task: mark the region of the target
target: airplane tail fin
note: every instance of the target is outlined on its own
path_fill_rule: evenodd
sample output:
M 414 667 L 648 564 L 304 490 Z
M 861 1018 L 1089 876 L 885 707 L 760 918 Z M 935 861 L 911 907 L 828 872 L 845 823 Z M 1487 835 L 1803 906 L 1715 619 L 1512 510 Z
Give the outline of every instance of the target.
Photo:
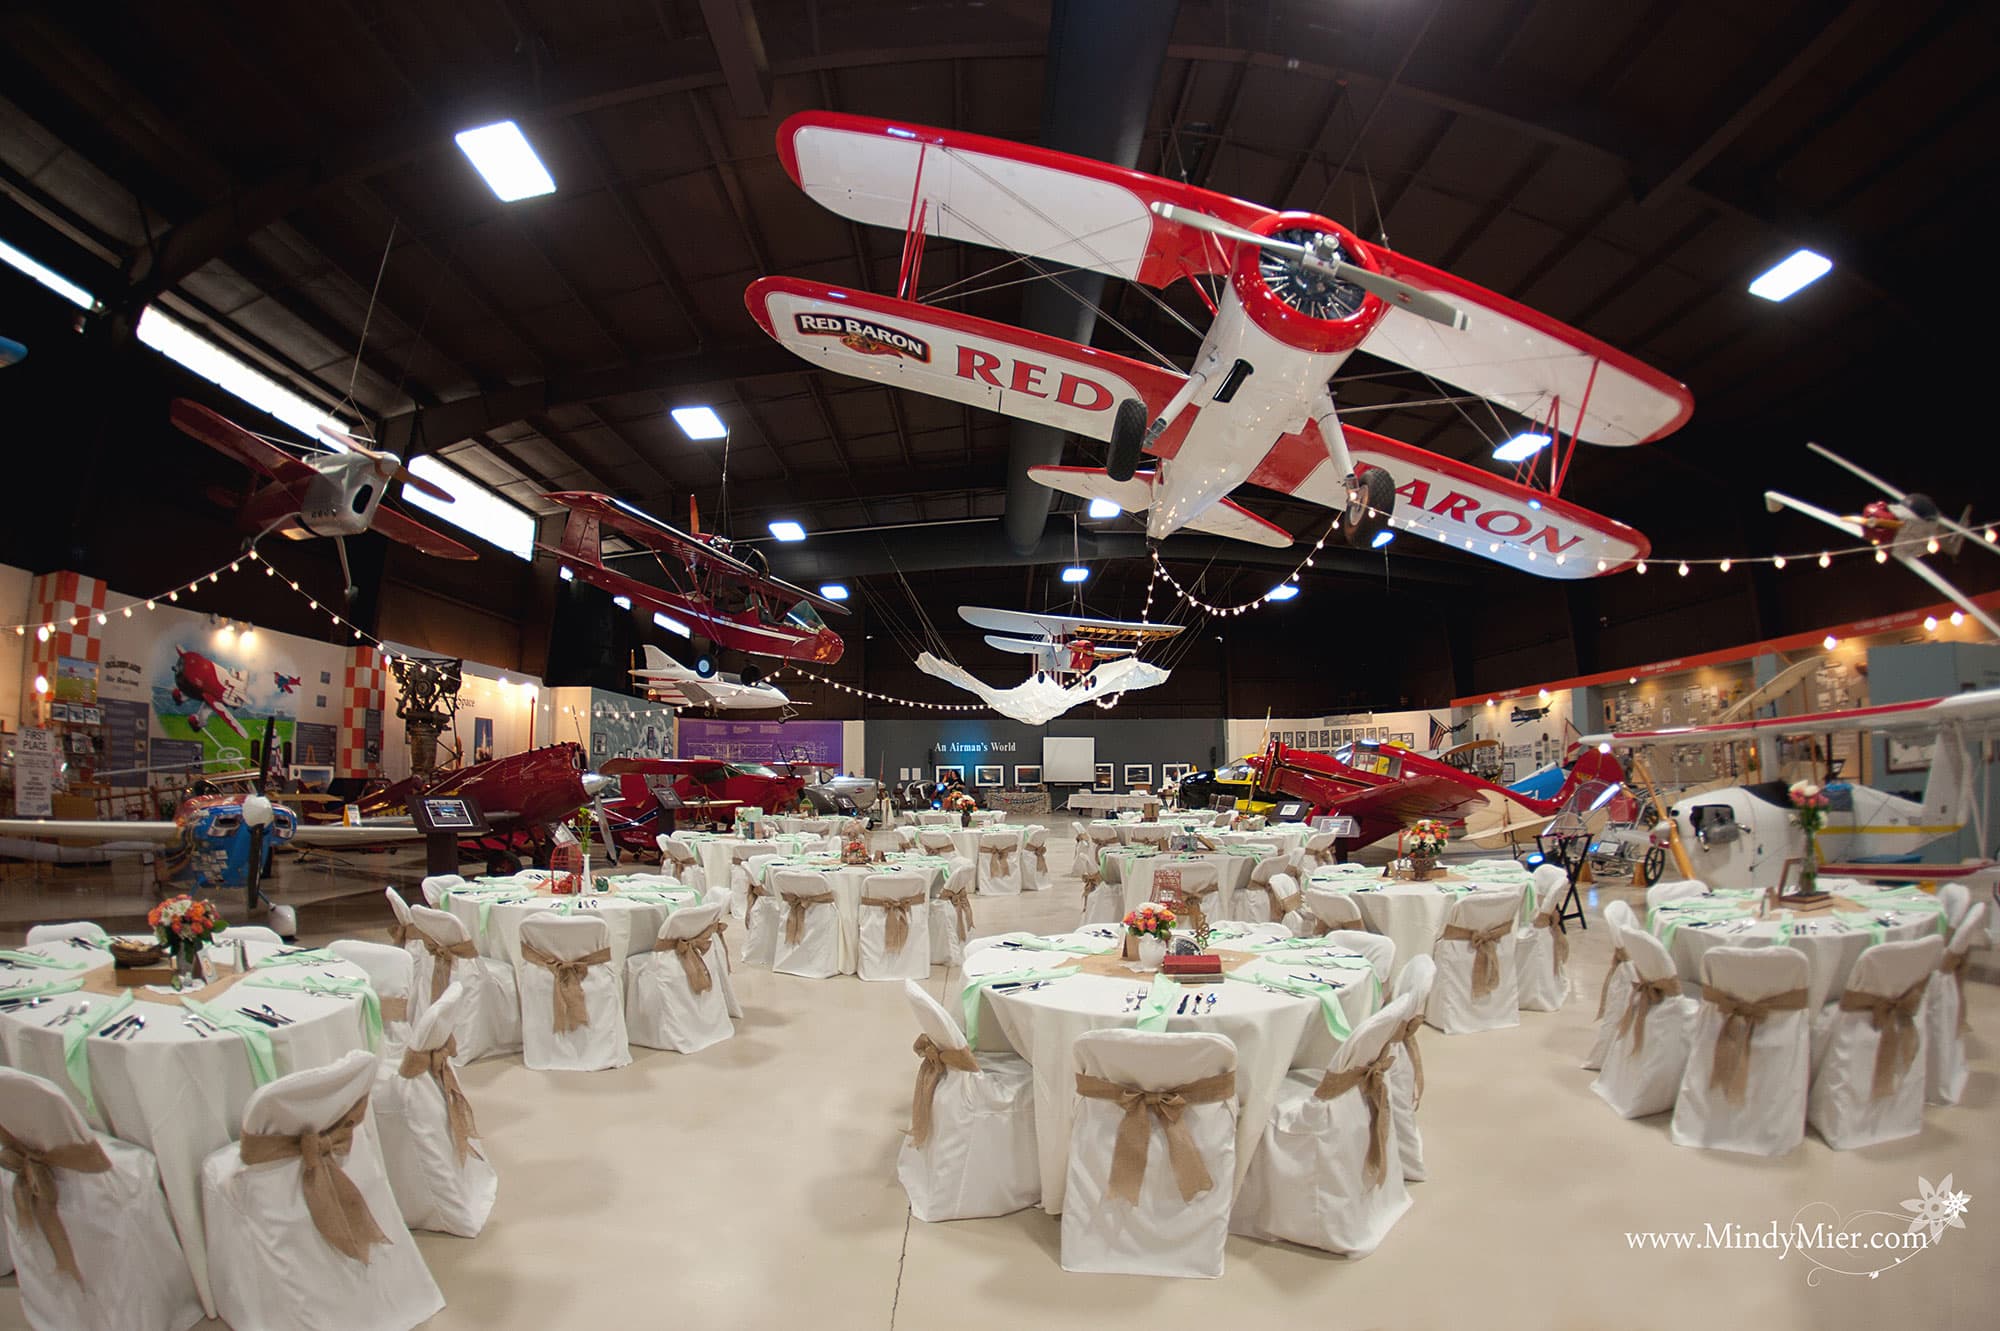
M 1089 499 L 1108 499 L 1127 512 L 1142 512 L 1152 506 L 1157 471 L 1141 471 L 1125 482 L 1114 481 L 1104 469 L 1069 466 L 1037 466 L 1029 469 L 1029 476 L 1040 484 Z M 1226 498 L 1210 505 L 1182 524 L 1185 529 L 1276 548 L 1292 545 L 1291 534 Z
M 663 649 L 651 643 L 643 644 L 647 670 L 655 672 L 667 672 L 673 669 L 676 664 Z
M 1960 826 L 1967 821 L 1972 790 L 1966 763 L 1966 741 L 1959 735 L 1947 728 L 1936 736 L 1931 766 L 1918 823 L 1925 827 Z M 1975 853 L 1984 853 L 1983 847 Z
M 568 513 L 559 546 L 561 553 L 591 565 L 601 564 L 600 523 L 597 515 L 572 509 Z
M 1587 813 L 1609 800 L 1624 782 L 1624 769 L 1615 756 L 1598 748 L 1585 748 L 1579 756 L 1560 789 L 1547 800 L 1522 799 L 1522 803 L 1551 814 L 1573 807 L 1577 813 Z

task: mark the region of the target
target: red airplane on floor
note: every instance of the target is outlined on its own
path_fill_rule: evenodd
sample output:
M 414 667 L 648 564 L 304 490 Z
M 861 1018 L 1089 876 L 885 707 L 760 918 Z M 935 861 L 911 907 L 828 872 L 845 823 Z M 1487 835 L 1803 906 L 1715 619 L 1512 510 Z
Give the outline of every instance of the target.
M 361 800 L 363 817 L 381 817 L 405 811 L 414 800 L 464 795 L 476 799 L 492 831 L 460 841 L 460 854 L 469 860 L 485 857 L 489 872 L 500 874 L 518 871 L 523 854 L 545 864 L 553 828 L 596 802 L 614 783 L 611 778 L 587 771 L 583 749 L 576 743 L 564 742 L 465 767 L 440 770 L 423 777 L 409 777 Z M 597 809 L 594 820 L 609 833 L 602 808 Z
M 1273 738 L 1263 756 L 1249 760 L 1258 773 L 1254 786 L 1313 804 L 1313 816 L 1345 816 L 1357 819 L 1358 836 L 1339 840 L 1339 850 L 1350 851 L 1394 835 L 1421 818 L 1434 818 L 1460 825 L 1467 839 L 1486 839 L 1539 827 L 1568 809 L 1586 815 L 1606 803 L 1622 788 L 1623 768 L 1613 756 L 1594 747 L 1584 749 L 1555 796 L 1538 800 L 1485 780 L 1459 768 L 1394 745 L 1359 742 L 1342 746 L 1330 754 L 1290 748 Z
M 1404 529 L 1534 574 L 1574 579 L 1621 570 L 1650 552 L 1640 532 L 1558 498 L 1578 440 L 1619 447 L 1650 442 L 1678 429 L 1693 409 L 1685 387 L 1577 329 L 1358 236 L 1327 218 L 1271 208 L 1088 159 L 954 131 L 844 114 L 808 112 L 787 119 L 776 136 L 780 163 L 807 194 L 850 220 L 905 230 L 900 299 L 789 277 L 763 277 L 746 290 L 748 310 L 769 335 L 810 363 L 1029 420 L 1109 444 L 1105 469 L 1047 465 L 1030 471 L 1041 484 L 1148 514 L 1147 535 L 1157 540 L 1185 527 L 1270 546 L 1291 545 L 1291 535 L 1227 498 L 1239 485 L 1259 485 L 1342 511 L 1346 542 L 1378 549 Z M 912 300 L 927 234 L 1010 251 L 1044 277 L 1085 269 L 1161 290 L 1185 278 L 1214 316 L 1189 369 L 1141 361 Z M 1524 422 L 1502 459 L 1516 463 L 1512 479 L 1341 423 L 1328 380 L 1359 349 L 1502 406 Z M 1546 447 L 1547 476 L 1535 474 Z M 1138 471 L 1142 451 L 1157 462 Z
M 570 509 L 559 547 L 538 546 L 559 559 L 565 574 L 685 623 L 697 639 L 696 673 L 704 679 L 715 675 L 717 662 L 700 638 L 717 647 L 758 655 L 831 664 L 841 659 L 843 640 L 823 622 L 815 606 L 845 614 L 846 608 L 770 575 L 760 552 L 732 553 L 731 542 L 711 534 L 684 532 L 613 496 L 588 492 L 558 492 L 543 497 Z M 605 529 L 650 549 L 670 585 L 663 588 L 605 566 L 600 540 Z M 756 671 L 744 670 L 745 682 L 755 682 Z
M 335 540 L 350 593 L 352 589 L 344 538 L 372 530 L 437 558 L 475 560 L 476 551 L 380 503 L 395 480 L 443 502 L 453 502 L 449 492 L 409 472 L 398 457 L 373 450 L 348 435 L 324 429 L 335 449 L 307 457 L 294 456 L 206 407 L 186 399 L 177 399 L 170 406 L 170 421 L 183 432 L 252 469 L 273 483 L 226 500 L 239 506 L 238 529 L 253 540 L 273 530 L 295 540 L 327 535 Z

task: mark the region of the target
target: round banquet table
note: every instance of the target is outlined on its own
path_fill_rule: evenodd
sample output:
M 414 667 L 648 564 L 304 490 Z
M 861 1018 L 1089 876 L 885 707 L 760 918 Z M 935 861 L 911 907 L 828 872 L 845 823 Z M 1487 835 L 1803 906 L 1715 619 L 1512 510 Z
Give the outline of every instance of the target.
M 824 838 L 802 834 L 786 833 L 766 838 L 741 838 L 726 834 L 675 832 L 674 839 L 683 840 L 695 851 L 709 886 L 729 887 L 731 863 L 738 848 L 749 848 L 751 854 L 804 854 L 816 849 L 824 849 Z
M 1162 981 L 1165 1009 L 1150 1015 L 1133 1000 L 1156 990 L 1154 974 L 1114 955 L 1120 944 L 1119 926 L 1098 925 L 1047 938 L 1012 933 L 966 957 L 960 1011 L 975 1049 L 1017 1053 L 1032 1065 L 1043 1207 L 1050 1215 L 1061 1213 L 1075 1094 L 1072 1049 L 1079 1034 L 1113 1027 L 1226 1034 L 1236 1045 L 1238 1061 L 1238 1124 L 1235 1186 L 1240 1186 L 1270 1115 L 1276 1093 L 1290 1067 L 1324 1068 L 1353 1027 L 1381 1006 L 1381 988 L 1367 962 L 1356 953 L 1308 940 L 1282 939 L 1282 926 L 1247 926 L 1241 933 L 1217 929 L 1211 944 L 1230 961 L 1248 962 L 1243 974 L 1294 986 L 1293 993 L 1249 981 L 1181 986 Z M 1032 978 L 1008 989 L 1009 976 L 1051 977 L 1037 988 Z
M 1943 904 L 1917 887 L 1877 890 L 1858 880 L 1820 879 L 1821 885 L 1858 909 L 1834 908 L 1803 912 L 1786 909 L 1764 914 L 1762 890 L 1720 892 L 1662 904 L 1648 912 L 1646 926 L 1667 948 L 1683 980 L 1699 982 L 1702 957 L 1715 946 L 1746 947 L 1789 946 L 1805 954 L 1809 964 L 1808 1010 L 1815 1010 L 1841 993 L 1861 952 L 1875 943 L 1916 939 L 1935 931 L 1950 937 Z
M 958 828 L 962 826 L 961 813 L 949 810 L 922 810 L 917 813 L 917 825 L 924 827 L 947 827 Z M 975 829 L 1003 825 L 1007 816 L 1006 810 L 972 810 L 969 816 L 969 827 Z
M 1262 847 L 1288 854 L 1300 850 L 1311 829 L 1302 824 L 1283 824 L 1256 831 L 1239 831 L 1209 832 L 1204 834 L 1226 846 Z
M 228 1027 L 205 1035 L 183 1022 L 187 1012 L 173 993 L 129 988 L 100 993 L 111 977 L 110 955 L 99 946 L 77 946 L 66 940 L 9 951 L 0 957 L 0 1002 L 12 991 L 26 995 L 39 986 L 82 984 L 82 988 L 48 995 L 45 1004 L 0 1012 L 0 1042 L 8 1065 L 44 1078 L 66 1091 L 93 1126 L 154 1153 L 168 1207 L 205 1310 L 214 1317 L 201 1205 L 200 1170 L 206 1155 L 236 1140 L 246 1099 L 264 1080 L 333 1063 L 350 1051 L 376 1047 L 380 1024 L 369 1022 L 364 971 L 327 953 L 252 942 L 245 946 L 253 971 L 239 980 L 232 972 L 188 996 L 249 1027 L 249 1043 Z M 147 1020 L 129 1036 L 84 1035 L 84 1025 L 110 1027 L 135 1012 Z M 268 1005 L 286 1021 L 273 1028 L 252 1022 L 236 1010 Z M 233 949 L 211 948 L 209 965 L 229 966 Z M 258 1067 L 249 1046 L 268 1040 L 269 1063 Z M 75 1075 L 66 1063 L 66 1042 L 82 1044 Z M 61 1016 L 81 1001 L 91 1006 L 65 1023 Z
M 843 815 L 780 815 L 767 820 L 781 833 L 821 836 L 835 835 L 841 823 L 848 821 Z
M 1220 878 L 1222 899 L 1217 908 L 1217 919 L 1232 919 L 1235 894 L 1247 886 L 1252 871 L 1265 853 L 1254 847 L 1234 851 L 1149 854 L 1138 850 L 1107 852 L 1102 859 L 1106 880 L 1120 883 L 1126 912 L 1154 898 L 1154 875 L 1157 870 L 1191 864 L 1214 864 Z
M 526 873 L 508 878 L 476 880 L 462 887 L 447 889 L 441 905 L 465 925 L 481 955 L 520 966 L 520 925 L 536 913 L 552 910 L 564 915 L 586 913 L 602 919 L 607 927 L 613 972 L 622 976 L 625 959 L 634 951 L 649 951 L 666 917 L 676 910 L 701 903 L 701 894 L 661 875 L 600 876 L 609 891 L 567 895 L 554 895 L 547 890 L 548 874 Z
M 1523 889 L 1521 924 L 1531 923 L 1537 908 L 1532 878 L 1527 875 L 1466 875 L 1455 872 L 1440 872 L 1423 881 L 1384 879 L 1379 869 L 1353 865 L 1323 867 L 1310 874 L 1306 886 L 1348 894 L 1360 910 L 1366 930 L 1389 938 L 1396 944 L 1395 975 L 1415 955 L 1430 955 L 1442 932 L 1449 909 L 1467 893 L 1483 890 Z
M 838 967 L 841 974 L 856 974 L 859 960 L 860 902 L 866 878 L 880 873 L 916 873 L 924 878 L 927 897 L 934 897 L 947 880 L 955 861 L 914 852 L 889 852 L 885 862 L 854 866 L 835 859 L 809 856 L 788 857 L 766 863 L 761 881 L 768 888 L 773 871 L 789 868 L 813 870 L 826 874 L 835 896 L 839 927 Z
M 1213 840 L 1217 834 L 1208 830 L 1211 824 L 1197 816 L 1180 816 L 1163 813 L 1154 823 L 1146 823 L 1129 819 L 1091 819 L 1087 825 L 1088 830 L 1113 833 L 1120 845 L 1131 844 L 1135 829 L 1167 827 L 1171 836 L 1198 829 Z

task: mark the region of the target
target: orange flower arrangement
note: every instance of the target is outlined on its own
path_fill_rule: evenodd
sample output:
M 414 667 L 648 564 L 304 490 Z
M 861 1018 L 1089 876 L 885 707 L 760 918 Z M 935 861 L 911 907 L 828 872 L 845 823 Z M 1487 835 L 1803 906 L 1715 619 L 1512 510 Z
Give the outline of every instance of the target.
M 160 942 L 174 952 L 186 952 L 203 945 L 226 926 L 212 903 L 183 894 L 162 901 L 148 914 L 148 922 Z

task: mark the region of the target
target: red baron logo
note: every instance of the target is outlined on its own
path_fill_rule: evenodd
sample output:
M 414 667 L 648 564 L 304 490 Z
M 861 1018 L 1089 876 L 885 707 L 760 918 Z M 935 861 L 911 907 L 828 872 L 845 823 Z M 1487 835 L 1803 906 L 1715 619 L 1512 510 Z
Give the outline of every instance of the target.
M 1429 482 L 1416 477 L 1398 488 L 1396 493 L 1409 505 L 1463 526 L 1472 526 L 1492 537 L 1528 546 L 1541 545 L 1549 554 L 1560 556 L 1583 541 L 1583 535 L 1568 536 L 1560 527 L 1546 519 L 1503 508 L 1487 508 L 1474 517 L 1473 512 L 1482 508 L 1480 499 L 1449 487 L 1443 497 L 1432 504 Z
M 838 337 L 850 350 L 869 355 L 891 355 L 928 364 L 931 357 L 929 342 L 892 327 L 851 316 L 799 313 L 794 316 L 798 330 L 806 335 Z

